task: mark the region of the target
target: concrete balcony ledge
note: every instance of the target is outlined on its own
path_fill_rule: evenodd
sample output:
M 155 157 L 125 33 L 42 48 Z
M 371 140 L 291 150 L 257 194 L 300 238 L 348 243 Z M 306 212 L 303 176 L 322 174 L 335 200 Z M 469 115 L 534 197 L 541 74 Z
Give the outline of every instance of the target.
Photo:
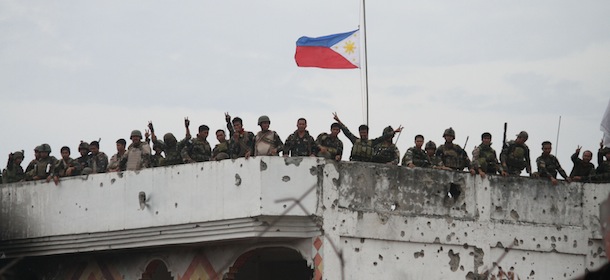
M 25 254 L 44 254 L 45 250 L 49 252 L 60 252 L 135 247 L 145 244 L 153 245 L 196 242 L 237 238 L 266 237 L 310 237 L 317 227 L 310 217 L 315 214 L 317 206 L 318 166 L 324 164 L 325 160 L 313 158 L 257 157 L 253 158 L 199 163 L 147 169 L 136 172 L 131 171 L 65 178 L 57 185 L 42 181 L 19 183 L 2 186 L 0 190 L 0 250 L 6 256 Z M 263 229 L 276 217 L 286 217 L 277 223 L 273 232 Z M 145 203 L 140 203 L 140 192 L 146 195 Z M 298 223 L 297 231 L 290 221 Z

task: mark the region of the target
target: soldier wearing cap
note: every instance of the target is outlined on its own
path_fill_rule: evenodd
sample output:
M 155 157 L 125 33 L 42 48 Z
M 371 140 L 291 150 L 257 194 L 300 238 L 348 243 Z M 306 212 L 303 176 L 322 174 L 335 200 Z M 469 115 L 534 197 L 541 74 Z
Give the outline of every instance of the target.
M 330 125 L 331 130 L 330 134 L 326 133 L 327 132 L 320 133 L 316 139 L 316 143 L 318 146 L 318 152 L 317 156 L 338 161 L 340 161 L 342 157 L 343 149 L 343 145 L 342 141 L 338 137 L 340 130 L 340 125 L 336 122 Z
M 5 184 L 23 181 L 25 178 L 25 173 L 21 165 L 24 158 L 23 151 L 18 151 L 10 154 L 9 155 L 6 169 L 3 170 L 2 175 L 2 179 Z
M 466 152 L 458 145 L 453 143 L 453 141 L 455 138 L 455 131 L 450 127 L 444 131 L 443 136 L 446 142 L 437 148 L 436 155 L 441 158 L 444 166 L 449 168 L 453 170 L 460 171 L 464 169 L 464 168 L 468 168 L 474 176 L 474 169 L 471 169 L 470 164 L 470 160 Z
M 500 159 L 502 167 L 502 175 L 520 175 L 523 169 L 525 169 L 527 173 L 531 175 L 530 151 L 528 147 L 525 143 L 528 138 L 528 132 L 522 131 L 517 135 L 517 139 L 507 142 L 500 155 Z
M 561 166 L 558 160 L 555 156 L 551 154 L 552 146 L 551 141 L 543 141 L 542 144 L 542 152 L 541 156 L 536 159 L 537 169 L 538 169 L 537 176 L 550 179 L 553 185 L 557 185 L 557 173 L 559 173 L 566 181 L 571 182 L 571 179 L 567 175 L 565 171 Z
M 258 118 L 258 124 L 262 129 L 255 135 L 254 154 L 256 156 L 262 155 L 263 156 L 275 156 L 279 155 L 279 152 L 283 150 L 283 143 L 281 139 L 278 134 L 274 131 L 269 129 L 270 124 L 270 120 L 268 116 L 264 115 Z
M 147 143 L 142 141 L 142 135 L 141 131 L 137 130 L 133 130 L 130 135 L 132 142 L 128 147 L 127 152 L 120 165 L 122 170 L 139 170 L 145 168 L 149 168 L 151 159 L 151 148 Z
M 436 144 L 432 141 L 428 141 L 424 147 L 429 165 L 425 165 L 422 167 L 426 167 L 435 169 L 439 169 L 450 170 L 449 168 L 445 167 L 444 166 L 441 158 L 437 156 L 436 155 L 436 148 L 437 150 Z
M 400 152 L 396 146 L 393 142 L 394 133 L 394 129 L 390 126 L 383 129 L 382 135 L 393 135 L 388 138 L 384 138 L 384 141 L 378 144 L 373 147 L 373 151 L 372 162 L 388 164 L 397 165 L 400 160 Z
M 473 162 L 473 167 L 478 174 L 483 178 L 488 174 L 496 174 L 501 173 L 502 169 L 497 157 L 496 151 L 491 147 L 491 141 L 492 137 L 489 132 L 485 132 L 481 136 L 482 141 L 480 145 L 474 148 L 472 153 L 473 157 L 472 164 Z

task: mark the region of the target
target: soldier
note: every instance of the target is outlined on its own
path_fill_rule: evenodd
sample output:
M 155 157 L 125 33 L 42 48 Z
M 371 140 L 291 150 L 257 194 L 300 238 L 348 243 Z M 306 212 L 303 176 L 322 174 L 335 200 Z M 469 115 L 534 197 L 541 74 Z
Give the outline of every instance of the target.
M 517 136 L 516 140 L 511 140 L 504 146 L 502 151 L 500 155 L 500 159 L 502 167 L 502 176 L 511 175 L 519 175 L 525 167 L 526 172 L 531 175 L 530 151 L 528 147 L 525 143 L 528 138 L 528 133 L 522 130 Z
M 23 151 L 18 151 L 10 154 L 9 155 L 6 169 L 3 170 L 3 174 L 2 179 L 5 184 L 23 181 L 25 180 L 25 173 L 21 165 L 24 158 Z
M 592 152 L 588 150 L 584 151 L 582 160 L 579 157 L 580 151 L 582 147 L 578 146 L 575 152 L 571 157 L 571 159 L 574 164 L 573 168 L 570 174 L 570 178 L 574 181 L 588 181 L 591 177 L 595 175 L 595 169 L 594 165 L 590 162 L 592 159 Z
M 30 180 L 44 180 L 45 178 L 48 183 L 52 179 L 54 168 L 57 163 L 57 159 L 51 155 L 50 157 L 51 149 L 50 145 L 45 143 L 41 145 L 39 151 L 40 155 L 39 159 L 32 170 L 28 173 L 26 173 L 26 178 Z
M 244 130 L 243 126 L 243 122 L 241 118 L 236 117 L 230 122 L 231 116 L 227 113 L 225 113 L 225 118 L 229 132 L 229 153 L 230 157 L 234 159 L 238 158 L 243 157 L 247 159 L 252 155 L 254 155 L 255 143 L 255 135 L 251 132 Z
M 279 155 L 279 152 L 283 150 L 283 144 L 278 134 L 274 131 L 269 129 L 270 124 L 270 120 L 268 116 L 264 115 L 259 117 L 258 124 L 261 128 L 261 130 L 255 136 L 254 155 L 257 156 L 261 155 L 264 156 L 275 156 Z
M 116 143 L 117 153 L 115 154 L 110 158 L 108 167 L 107 171 L 110 172 L 116 172 L 121 170 L 120 165 L 121 160 L 125 157 L 126 153 L 126 140 L 121 138 L 116 141 Z
M 421 167 L 426 167 L 436 169 L 452 170 L 444 166 L 442 160 L 440 157 L 436 156 L 436 144 L 432 141 L 428 141 L 426 144 L 424 150 L 425 148 L 427 159 L 427 163 L 426 163 Z
M 382 163 L 396 165 L 399 163 L 400 157 L 400 153 L 393 141 L 394 130 L 391 126 L 387 126 L 383 131 L 382 135 L 386 135 L 390 134 L 393 137 L 383 139 L 385 140 L 378 144 L 373 147 L 373 151 L 372 162 L 378 163 Z
M 332 159 L 337 161 L 341 161 L 343 150 L 343 145 L 342 141 L 337 137 L 340 132 L 340 127 L 339 123 L 335 123 L 331 124 L 331 133 L 329 134 L 324 132 L 318 135 L 316 142 L 317 146 L 318 144 L 319 151 L 317 155 L 319 157 L 323 157 L 327 159 Z
M 151 159 L 151 148 L 147 143 L 142 141 L 142 135 L 141 131 L 137 130 L 133 130 L 130 135 L 132 142 L 129 146 L 125 155 L 120 164 L 122 170 L 139 170 L 145 168 L 149 168 Z
M 79 170 L 80 174 L 86 175 L 91 174 L 92 170 L 89 166 L 89 161 L 90 155 L 89 144 L 86 142 L 81 141 L 79 145 L 78 150 L 81 156 L 76 159 L 76 160 L 79 165 L 78 172 Z M 73 175 L 77 175 L 79 174 L 75 174 Z
M 172 133 L 166 133 L 163 138 L 163 142 L 159 141 L 156 136 L 154 132 L 154 128 L 152 122 L 149 122 L 149 128 L 151 133 L 152 140 L 156 147 L 157 145 L 162 148 L 162 150 L 165 154 L 165 158 L 161 158 L 158 166 L 165 166 L 181 164 L 183 163 L 183 160 L 181 154 L 182 149 L 186 146 L 191 137 L 189 127 L 190 121 L 185 117 L 185 125 L 186 131 L 185 138 L 179 142 Z
M 436 155 L 441 158 L 444 166 L 449 168 L 453 170 L 460 171 L 465 168 L 469 169 L 471 174 L 474 175 L 475 171 L 470 166 L 470 161 L 466 152 L 457 144 L 453 144 L 453 140 L 455 139 L 455 131 L 450 127 L 444 131 L 443 136 L 445 140 L 445 143 L 439 147 L 436 152 Z
M 191 139 L 187 141 L 182 149 L 181 154 L 182 158 L 185 163 L 202 162 L 211 160 L 211 147 L 207 139 L 209 132 L 209 127 L 206 125 L 200 125 L 198 129 L 198 133 L 195 138 Z
M 306 129 L 307 127 L 307 122 L 305 118 L 299 118 L 297 121 L 297 129 L 295 132 L 288 136 L 285 142 L 283 153 L 283 157 L 293 156 L 291 157 L 304 156 L 315 156 L 318 149 L 314 139 L 313 138 Z
M 598 151 L 598 166 L 596 170 L 596 174 L 590 179 L 594 182 L 610 182 L 610 147 L 603 148 L 603 143 L 600 143 L 600 148 Z M 605 154 L 606 160 L 603 159 Z
M 89 146 L 89 149 L 91 153 L 89 158 L 88 165 L 90 167 L 93 174 L 100 173 L 105 173 L 108 166 L 108 159 L 107 155 L 103 152 L 99 151 L 99 141 L 92 141 Z
M 549 178 L 554 186 L 558 183 L 556 178 L 558 172 L 566 181 L 570 182 L 571 180 L 563 169 L 555 156 L 551 154 L 552 147 L 551 142 L 545 140 L 542 144 L 542 155 L 536 159 L 537 167 L 538 171 L 537 176 L 544 178 Z
M 481 136 L 482 143 L 478 146 L 474 148 L 473 153 L 472 151 L 473 158 L 472 162 L 474 170 L 483 178 L 485 178 L 486 174 L 496 174 L 501 173 L 502 169 L 500 164 L 499 164 L 496 152 L 491 146 L 492 135 L 488 132 L 484 132 Z
M 428 167 L 430 164 L 428 157 L 422 147 L 424 143 L 424 139 L 423 135 L 416 135 L 414 139 L 415 146 L 408 149 L 402 159 L 401 166 L 407 166 L 411 168 L 416 167 Z M 435 147 L 436 150 L 436 146 Z
M 351 151 L 350 157 L 350 161 L 354 161 L 371 162 L 373 155 L 373 147 L 381 143 L 388 138 L 392 138 L 395 132 L 399 132 L 403 128 L 399 127 L 400 130 L 394 132 L 374 139 L 368 139 L 369 126 L 362 124 L 364 125 L 359 126 L 359 134 L 360 138 L 358 138 L 352 134 L 346 126 L 341 122 L 336 113 L 333 113 L 333 117 L 339 124 L 342 131 L 345 135 L 353 144 Z
M 60 149 L 61 157 L 62 157 L 57 163 L 54 168 L 53 177 L 54 185 L 58 185 L 60 177 L 66 177 L 76 175 L 78 175 L 79 171 L 80 164 L 75 160 L 70 157 L 70 147 L 65 146 Z
M 215 134 L 216 134 L 216 139 L 217 139 L 219 143 L 215 145 L 215 146 L 212 152 L 212 160 L 216 160 L 217 161 L 230 158 L 229 155 L 229 146 L 224 130 L 220 129 L 218 129 Z
M 156 144 L 154 140 L 153 139 L 153 144 L 152 149 L 155 153 L 151 155 L 151 167 L 157 167 L 162 166 L 163 163 L 165 159 L 162 153 L 165 149 L 165 145 L 163 141 L 157 139 Z
M 35 158 L 31 161 L 30 162 L 26 168 L 25 173 L 26 174 L 25 178 L 26 180 L 30 180 L 27 175 L 29 173 L 35 168 L 40 158 L 40 153 L 41 145 L 34 147 L 34 156 Z

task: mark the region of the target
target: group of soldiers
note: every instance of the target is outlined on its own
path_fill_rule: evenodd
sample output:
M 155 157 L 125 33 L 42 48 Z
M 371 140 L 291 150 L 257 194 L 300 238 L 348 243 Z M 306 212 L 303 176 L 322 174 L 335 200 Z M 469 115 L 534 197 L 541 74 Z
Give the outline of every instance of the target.
M 255 134 L 244 129 L 242 119 L 225 113 L 225 118 L 229 135 L 228 139 L 223 129 L 216 130 L 215 135 L 218 142 L 213 149 L 207 139 L 210 128 L 206 125 L 199 126 L 197 135 L 193 138 L 190 132 L 190 121 L 185 117 L 185 138 L 179 141 L 172 133 L 166 133 L 161 140 L 157 138 L 153 125 L 150 121 L 144 135 L 138 130 L 133 130 L 130 135 L 130 144 L 124 139 L 118 139 L 116 143 L 117 153 L 110 158 L 99 150 L 99 141 L 81 142 L 78 147 L 80 157 L 72 159 L 69 147 L 65 146 L 60 149 L 61 159 L 50 156 L 51 148 L 47 143 L 34 148 L 35 157 L 24 170 L 21 166 L 24 156 L 23 150 L 9 154 L 7 167 L 3 170 L 0 182 L 7 183 L 35 180 L 54 181 L 57 185 L 61 177 L 129 170 L 215 160 L 246 158 L 253 156 L 279 156 L 281 152 L 284 157 L 314 156 L 340 161 L 343 154 L 343 143 L 338 137 L 341 130 L 353 144 L 349 159 L 353 161 L 369 162 L 425 168 L 431 168 L 460 171 L 466 169 L 472 174 L 484 177 L 489 174 L 518 175 L 525 169 L 530 176 L 548 178 L 553 184 L 557 184 L 557 172 L 567 181 L 600 182 L 610 182 L 610 148 L 600 145 L 597 170 L 591 162 L 592 151 L 584 151 L 582 160 L 579 158 L 580 146 L 572 157 L 574 168 L 569 177 L 561 167 L 556 157 L 550 154 L 552 147 L 549 141 L 542 142 L 542 155 L 536 160 L 538 172 L 531 172 L 529 147 L 525 144 L 528 138 L 527 131 L 520 132 L 515 140 L 505 142 L 498 161 L 496 151 L 491 147 L 491 134 L 486 132 L 481 135 L 481 144 L 474 148 L 471 161 L 463 148 L 453 142 L 456 132 L 451 128 L 446 129 L 442 135 L 446 142 L 437 148 L 435 142 L 429 141 L 424 145 L 424 137 L 420 135 L 415 136 L 415 146 L 409 148 L 400 161 L 400 151 L 393 142 L 394 135 L 402 131 L 402 126 L 395 129 L 388 125 L 379 138 L 370 139 L 368 125 L 361 125 L 358 129 L 359 137 L 353 135 L 334 112 L 332 117 L 336 122 L 331 124 L 330 133 L 320 133 L 315 140 L 307 130 L 307 121 L 304 117 L 297 120 L 297 129 L 283 141 L 275 131 L 269 129 L 271 122 L 269 117 L 264 115 L 258 118 L 259 132 Z

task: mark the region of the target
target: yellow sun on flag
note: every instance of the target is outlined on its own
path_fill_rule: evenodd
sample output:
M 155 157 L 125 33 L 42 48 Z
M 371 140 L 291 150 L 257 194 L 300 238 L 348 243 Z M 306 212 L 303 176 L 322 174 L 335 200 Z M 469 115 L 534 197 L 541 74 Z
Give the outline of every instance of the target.
M 355 43 L 351 41 L 347 41 L 343 47 L 345 52 L 345 53 L 349 54 L 353 54 L 355 51 L 355 47 L 356 49 Z

